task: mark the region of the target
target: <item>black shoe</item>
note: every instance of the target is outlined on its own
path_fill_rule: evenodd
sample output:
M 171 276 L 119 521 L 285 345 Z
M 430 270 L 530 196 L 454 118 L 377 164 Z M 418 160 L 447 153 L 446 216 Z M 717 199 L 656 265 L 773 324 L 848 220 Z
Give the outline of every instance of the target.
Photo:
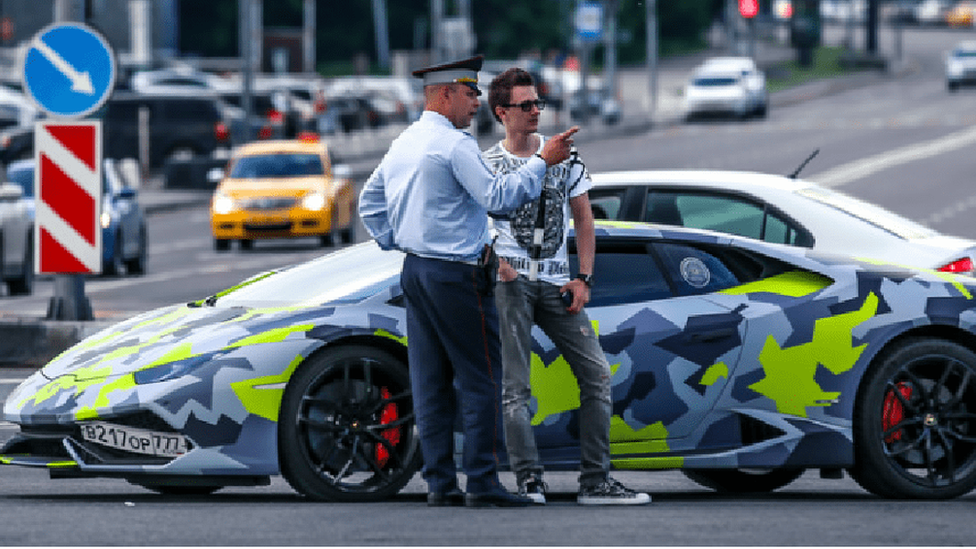
M 538 505 L 546 505 L 546 494 L 548 490 L 548 486 L 538 475 L 529 475 L 518 482 L 518 495 L 529 499 Z
M 477 493 L 468 493 L 465 497 L 465 505 L 468 507 L 524 507 L 534 504 L 531 499 L 510 493 L 500 488 L 489 492 Z
M 429 492 L 427 496 L 427 505 L 433 507 L 444 507 L 461 506 L 465 505 L 465 495 L 458 488 L 454 488 L 446 492 Z

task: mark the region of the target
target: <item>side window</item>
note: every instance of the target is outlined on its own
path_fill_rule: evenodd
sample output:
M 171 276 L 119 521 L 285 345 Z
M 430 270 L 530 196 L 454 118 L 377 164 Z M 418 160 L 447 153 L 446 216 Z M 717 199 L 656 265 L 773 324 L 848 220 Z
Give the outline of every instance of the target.
M 763 204 L 750 201 L 739 196 L 725 195 L 714 195 L 701 193 L 651 190 L 646 198 L 644 220 L 650 222 L 712 230 L 770 242 L 799 246 L 812 247 L 813 240 L 809 233 L 785 219 L 774 213 L 766 212 Z
M 623 201 L 623 196 L 626 189 L 603 189 L 591 188 L 588 192 L 589 200 L 594 219 L 601 219 L 616 220 L 620 218 L 620 212 Z
M 685 226 L 705 229 L 728 233 L 757 239 L 761 239 L 764 213 L 760 206 L 735 197 L 725 196 L 711 196 L 699 194 L 685 194 L 675 196 L 674 202 L 677 209 Z
M 740 283 L 739 278 L 716 256 L 704 250 L 681 243 L 668 243 L 662 242 L 654 245 L 655 249 L 660 256 L 666 272 L 674 285 L 676 294 L 680 296 L 698 295 L 711 293 L 736 286 Z
M 594 273 L 595 282 L 591 292 L 591 300 L 588 306 L 607 306 L 668 298 L 672 296 L 672 292 L 657 262 L 643 243 L 609 243 L 599 242 L 595 258 Z M 575 252 L 575 242 L 570 241 L 570 268 L 573 275 L 578 273 L 578 258 Z

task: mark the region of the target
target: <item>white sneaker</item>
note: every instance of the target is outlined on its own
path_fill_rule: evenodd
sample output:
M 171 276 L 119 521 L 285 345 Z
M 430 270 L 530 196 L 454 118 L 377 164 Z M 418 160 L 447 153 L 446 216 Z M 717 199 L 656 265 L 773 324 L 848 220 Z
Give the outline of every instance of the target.
M 595 485 L 580 488 L 577 500 L 580 505 L 641 505 L 651 503 L 651 496 L 642 492 L 636 492 L 627 488 L 613 478 L 608 478 L 607 480 Z
M 524 481 L 519 483 L 518 488 L 518 495 L 529 498 L 534 504 L 541 505 L 546 505 L 546 499 L 545 495 L 548 489 L 546 483 L 536 476 L 528 476 Z

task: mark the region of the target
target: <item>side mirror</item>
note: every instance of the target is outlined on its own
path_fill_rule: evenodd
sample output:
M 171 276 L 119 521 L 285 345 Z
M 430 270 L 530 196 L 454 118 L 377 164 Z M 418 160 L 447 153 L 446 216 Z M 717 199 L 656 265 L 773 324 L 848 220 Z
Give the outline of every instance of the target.
M 213 183 L 218 183 L 224 178 L 225 174 L 224 169 L 219 167 L 214 167 L 207 171 L 206 177 L 208 182 Z

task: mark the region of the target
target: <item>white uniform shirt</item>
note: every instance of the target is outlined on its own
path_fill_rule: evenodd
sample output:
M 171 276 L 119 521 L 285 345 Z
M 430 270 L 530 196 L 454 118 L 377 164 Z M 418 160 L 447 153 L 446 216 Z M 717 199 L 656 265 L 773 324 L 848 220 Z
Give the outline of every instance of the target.
M 486 211 L 510 211 L 539 196 L 546 163 L 539 157 L 512 173 L 495 175 L 484 162 L 476 141 L 470 134 L 459 130 L 442 114 L 426 110 L 420 118 L 397 137 L 379 165 L 364 185 L 359 202 L 359 212 L 366 229 L 383 249 L 397 249 L 425 257 L 468 262 L 476 261 L 484 244 L 490 241 Z

